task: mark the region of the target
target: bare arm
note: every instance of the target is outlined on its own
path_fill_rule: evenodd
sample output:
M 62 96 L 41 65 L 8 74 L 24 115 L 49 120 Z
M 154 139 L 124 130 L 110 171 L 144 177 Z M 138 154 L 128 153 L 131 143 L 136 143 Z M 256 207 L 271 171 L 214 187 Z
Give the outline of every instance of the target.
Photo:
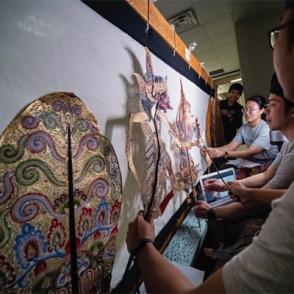
M 277 166 L 275 165 L 271 165 L 265 172 L 254 175 L 237 181 L 247 187 L 255 188 L 264 186 L 265 185 L 273 178 L 276 172 L 277 168 Z
M 228 219 L 232 220 L 233 219 L 237 220 L 258 215 L 261 211 L 262 213 L 264 209 L 260 204 L 251 202 L 250 203 L 234 202 L 227 205 L 213 208 L 213 211 L 216 218 L 219 218 L 224 220 Z M 212 209 L 207 202 L 203 201 L 197 201 L 195 206 L 194 209 L 195 216 L 198 218 L 208 218 L 209 216 L 209 211 Z
M 137 258 L 146 288 L 148 293 L 225 293 L 222 277 L 222 270 L 219 271 L 213 275 L 202 284 L 200 286 L 196 287 L 173 265 L 168 261 L 157 251 L 153 245 L 147 244 L 138 254 Z
M 224 206 L 222 206 L 214 208 L 215 214 L 217 218 L 220 218 L 224 220 L 227 219 L 242 219 L 246 217 L 256 216 L 255 215 L 261 210 L 260 206 L 255 203 L 245 203 L 245 204 L 241 202 L 234 202 Z
M 149 293 L 225 293 L 225 291 L 222 279 L 222 271 L 219 271 L 197 288 L 195 288 L 191 282 L 174 266 L 161 255 L 151 243 L 147 243 L 144 247 L 141 248 L 136 257 L 145 283 L 146 288 Z M 142 214 L 139 214 L 135 220 L 129 225 L 129 229 L 127 235 L 127 242 L 128 250 L 131 251 L 142 238 L 149 238 L 154 239 L 154 227 L 153 222 L 147 223 L 144 219 Z
M 228 152 L 237 149 L 241 144 L 235 141 L 231 141 L 230 143 L 221 147 L 211 148 L 207 148 L 207 150 L 212 158 L 217 158 L 225 156 L 225 152 Z
M 223 293 L 225 294 L 226 292 L 223 281 L 222 274 L 222 269 L 220 269 L 212 275 L 200 285 L 199 286 L 199 287 L 193 289 L 190 293 L 210 293 L 208 294 L 217 293 Z
M 238 202 L 234 202 L 227 205 L 214 208 L 214 211 L 217 218 L 226 219 L 237 218 L 245 213 L 246 209 L 246 208 L 243 203 Z
M 137 254 L 137 259 L 143 278 L 146 288 L 148 293 L 162 293 L 179 292 L 191 291 L 194 287 L 192 283 L 174 266 L 161 255 L 152 244 L 148 244 Z
M 263 149 L 259 147 L 251 145 L 248 149 L 244 150 L 239 150 L 227 151 L 228 153 L 228 157 L 235 158 L 245 158 L 253 156 L 263 151 Z
M 231 141 L 231 142 L 221 147 L 217 147 L 217 149 L 220 149 L 224 151 L 231 151 L 236 149 L 241 145 L 240 143 L 235 141 Z
M 253 188 L 249 188 L 241 194 L 240 192 L 239 194 L 240 200 L 244 202 L 254 202 L 258 204 L 261 204 L 265 206 L 269 206 L 270 207 L 272 201 L 281 197 L 287 190 L 277 189 L 265 189 Z

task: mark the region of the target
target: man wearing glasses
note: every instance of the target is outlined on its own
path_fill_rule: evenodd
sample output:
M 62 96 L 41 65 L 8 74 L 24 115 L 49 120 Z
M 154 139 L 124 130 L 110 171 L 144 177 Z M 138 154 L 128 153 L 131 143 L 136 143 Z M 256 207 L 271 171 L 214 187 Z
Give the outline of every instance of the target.
M 201 285 L 195 288 L 187 278 L 165 259 L 161 255 L 151 243 L 145 240 L 154 240 L 154 225 L 145 221 L 142 214 L 139 214 L 135 221 L 130 224 L 127 236 L 127 244 L 129 252 L 136 249 L 136 258 L 141 270 L 146 287 L 149 292 L 209 293 L 294 293 L 293 275 L 294 271 L 294 194 L 294 183 L 280 199 L 273 201 L 272 210 L 259 235 L 254 240 L 252 244 L 230 261 L 221 269 L 211 276 Z M 286 1 L 286 10 L 281 21 L 281 25 L 271 31 L 269 35 L 272 42 L 274 67 L 286 98 L 294 102 L 294 1 Z

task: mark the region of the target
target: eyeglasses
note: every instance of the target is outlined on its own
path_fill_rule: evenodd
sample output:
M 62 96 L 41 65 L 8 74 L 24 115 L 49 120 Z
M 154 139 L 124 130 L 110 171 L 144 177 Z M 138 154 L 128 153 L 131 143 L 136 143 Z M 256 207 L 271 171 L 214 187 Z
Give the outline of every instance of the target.
M 257 110 L 259 110 L 259 108 L 244 108 L 243 112 L 245 113 L 248 112 L 248 113 L 252 113 Z
M 290 25 L 293 24 L 294 24 L 294 20 L 290 20 L 286 22 L 285 23 L 278 26 L 274 28 L 269 31 L 268 32 L 268 36 L 269 44 L 271 49 L 274 49 L 275 46 L 281 29 L 285 28 Z

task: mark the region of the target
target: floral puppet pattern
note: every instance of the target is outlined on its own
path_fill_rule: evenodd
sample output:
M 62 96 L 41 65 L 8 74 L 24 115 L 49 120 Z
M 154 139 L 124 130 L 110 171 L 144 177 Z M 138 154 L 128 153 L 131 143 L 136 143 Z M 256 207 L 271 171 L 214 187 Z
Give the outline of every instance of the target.
M 151 55 L 147 47 L 146 50 L 146 72 L 143 78 L 137 73 L 134 74 L 137 80 L 139 88 L 139 102 L 140 112 L 131 114 L 130 117 L 126 151 L 130 169 L 135 178 L 140 190 L 144 207 L 146 211 L 152 197 L 154 181 L 157 176 L 157 185 L 152 208 L 154 212 L 153 216 L 158 217 L 163 212 L 160 208 L 160 204 L 166 195 L 172 195 L 171 180 L 173 175 L 171 158 L 166 149 L 166 145 L 162 140 L 160 135 L 162 124 L 163 111 L 164 113 L 171 109 L 170 101 L 167 89 L 167 77 L 163 78 L 154 74 L 152 66 Z M 132 139 L 133 124 L 138 122 L 145 137 L 145 157 L 144 178 L 142 184 L 133 161 L 134 143 Z M 155 176 L 155 170 L 158 163 L 158 174 Z M 166 117 L 164 122 L 167 122 Z
M 146 210 L 151 199 L 155 177 L 157 177 L 157 185 L 153 204 L 154 217 L 157 217 L 163 213 L 169 201 L 173 196 L 175 191 L 184 190 L 188 191 L 192 181 L 191 178 L 196 181 L 197 173 L 193 161 L 188 151 L 194 143 L 191 141 L 189 146 L 188 141 L 193 139 L 193 132 L 196 126 L 191 121 L 191 107 L 188 101 L 185 99 L 182 87 L 181 88 L 181 100 L 178 112 L 177 120 L 175 124 L 171 124 L 166 115 L 167 111 L 172 109 L 167 88 L 167 77 L 164 78 L 154 74 L 152 64 L 151 55 L 147 47 L 146 50 L 146 72 L 143 78 L 137 73 L 134 74 L 138 82 L 140 99 L 139 98 L 140 112 L 130 114 L 128 135 L 126 147 L 126 152 L 128 159 L 130 169 L 136 180 L 141 192 L 143 205 Z M 134 123 L 139 123 L 146 140 L 145 145 L 145 158 L 144 177 L 141 181 L 133 161 L 134 144 L 132 135 Z M 178 173 L 175 177 L 173 170 L 173 163 L 169 153 L 165 144 L 161 138 L 161 133 L 162 125 L 167 129 L 172 141 L 172 145 L 177 146 L 173 148 L 177 158 L 176 169 L 178 166 Z M 156 166 L 158 163 L 158 174 L 155 175 Z M 181 147 L 181 143 L 184 143 L 185 147 Z M 184 176 L 189 175 L 187 178 Z
M 113 262 L 115 255 L 114 241 L 118 230 L 118 223 L 121 206 L 121 176 L 116 156 L 110 143 L 102 134 L 95 118 L 82 101 L 72 93 L 58 92 L 41 97 L 22 110 L 6 129 L 0 138 L 0 177 L 2 178 L 0 198 L 0 290 L 27 293 L 72 293 L 72 283 L 71 275 L 72 263 L 72 241 L 75 241 L 77 258 L 78 286 L 82 293 L 104 292 L 109 290 Z M 74 205 L 75 223 L 69 220 L 69 197 L 73 197 Z M 70 194 L 68 175 L 71 168 L 72 174 L 73 195 Z M 70 239 L 70 232 L 74 227 L 75 233 L 74 239 Z M 71 148 L 71 157 L 68 151 L 69 144 Z M 72 159 L 72 168 L 67 164 Z
M 191 155 L 190 151 L 193 146 L 200 146 L 201 142 L 200 137 L 200 131 L 197 119 L 194 122 L 193 117 L 191 110 L 191 105 L 187 99 L 184 92 L 183 87 L 182 81 L 180 80 L 181 89 L 180 100 L 177 112 L 176 121 L 172 125 L 173 132 L 175 133 L 179 141 L 179 144 L 173 144 L 173 148 L 175 159 L 175 183 L 174 188 L 177 190 L 183 190 L 189 192 L 192 187 L 192 191 L 193 190 L 198 178 L 198 165 L 195 165 Z

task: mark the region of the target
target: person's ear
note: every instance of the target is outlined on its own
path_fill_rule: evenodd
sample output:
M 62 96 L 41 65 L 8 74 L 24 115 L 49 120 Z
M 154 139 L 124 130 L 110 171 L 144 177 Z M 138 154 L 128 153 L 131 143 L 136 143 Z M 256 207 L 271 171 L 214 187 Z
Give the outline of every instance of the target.
M 286 117 L 290 118 L 294 118 L 294 109 L 291 109 L 291 111 L 290 109 L 286 115 Z
M 291 109 L 287 111 L 286 116 L 289 118 L 294 118 L 294 108 L 289 108 Z

